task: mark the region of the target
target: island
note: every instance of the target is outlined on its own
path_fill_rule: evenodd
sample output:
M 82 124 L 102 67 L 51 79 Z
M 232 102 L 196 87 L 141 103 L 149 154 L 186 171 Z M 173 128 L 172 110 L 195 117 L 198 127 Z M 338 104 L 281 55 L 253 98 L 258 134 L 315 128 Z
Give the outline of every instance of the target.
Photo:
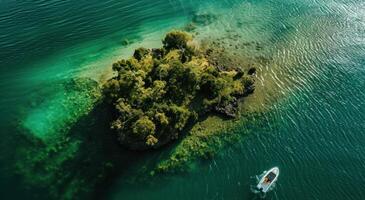
M 245 73 L 239 66 L 221 66 L 221 63 L 211 59 L 211 55 L 214 49 L 204 48 L 195 42 L 190 34 L 180 31 L 173 31 L 166 34 L 162 42 L 163 47 L 152 49 L 140 48 L 136 49 L 132 57 L 128 59 L 123 59 L 114 63 L 112 67 L 115 72 L 115 76 L 106 82 L 103 87 L 104 99 L 112 109 L 113 120 L 110 124 L 121 144 L 126 147 L 135 150 L 144 150 L 158 148 L 183 136 L 187 129 L 196 123 L 210 115 L 216 115 L 231 119 L 236 118 L 240 99 L 254 92 L 254 75 L 256 69 L 252 68 Z

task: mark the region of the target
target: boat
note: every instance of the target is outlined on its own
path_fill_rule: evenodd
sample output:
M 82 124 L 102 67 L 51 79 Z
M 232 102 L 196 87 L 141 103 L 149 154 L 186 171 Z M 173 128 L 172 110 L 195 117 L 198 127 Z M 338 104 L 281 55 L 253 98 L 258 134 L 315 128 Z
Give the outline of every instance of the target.
M 266 193 L 277 180 L 277 179 L 279 175 L 279 168 L 277 167 L 273 167 L 273 168 L 267 171 L 263 177 L 262 177 L 257 186 L 257 189 L 262 192 Z

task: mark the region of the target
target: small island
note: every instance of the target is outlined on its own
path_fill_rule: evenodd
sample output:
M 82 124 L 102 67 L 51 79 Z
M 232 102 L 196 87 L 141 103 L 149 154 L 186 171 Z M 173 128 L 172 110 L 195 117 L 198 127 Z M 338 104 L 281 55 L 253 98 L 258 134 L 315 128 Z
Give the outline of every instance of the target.
M 200 47 L 187 32 L 173 31 L 166 35 L 162 42 L 164 47 L 153 49 L 139 48 L 135 50 L 132 58 L 120 60 L 112 65 L 116 75 L 104 84 L 103 92 L 106 101 L 112 108 L 113 120 L 110 127 L 115 131 L 120 142 L 123 146 L 135 150 L 143 150 L 157 148 L 181 137 L 186 129 L 209 115 L 219 115 L 225 118 L 235 118 L 238 111 L 238 100 L 252 93 L 255 89 L 253 75 L 255 70 L 251 69 L 246 73 L 238 66 L 221 67 L 218 62 L 211 62 L 209 54 L 214 50 Z

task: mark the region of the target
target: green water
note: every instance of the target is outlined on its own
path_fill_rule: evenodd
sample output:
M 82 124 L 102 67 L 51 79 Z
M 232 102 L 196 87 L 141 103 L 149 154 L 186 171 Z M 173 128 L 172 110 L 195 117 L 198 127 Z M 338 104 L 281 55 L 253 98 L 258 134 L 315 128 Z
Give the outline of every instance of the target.
M 272 166 L 279 166 L 281 174 L 275 188 L 266 195 L 265 199 L 365 199 L 365 146 L 365 102 L 365 2 L 358 0 L 312 0 L 266 1 L 262 0 L 242 1 L 235 0 L 165 1 L 57 1 L 6 1 L 0 1 L 0 125 L 1 129 L 0 156 L 0 190 L 5 199 L 91 199 L 259 199 L 263 197 L 255 193 L 256 176 Z M 191 170 L 185 173 L 177 173 L 139 179 L 157 161 L 163 159 L 174 146 L 152 152 L 129 152 L 117 145 L 108 128 L 107 112 L 97 102 L 97 97 L 86 92 L 98 87 L 93 83 L 87 84 L 73 82 L 81 77 L 98 81 L 107 79 L 110 75 L 108 70 L 114 60 L 131 55 L 133 49 L 139 46 L 158 47 L 163 36 L 168 30 L 181 27 L 190 22 L 194 13 L 209 13 L 219 16 L 212 24 L 197 26 L 197 40 L 220 38 L 227 44 L 237 45 L 243 42 L 257 42 L 264 47 L 259 50 L 247 48 L 236 52 L 246 56 L 264 56 L 270 58 L 269 64 L 258 66 L 257 95 L 246 99 L 248 103 L 255 101 L 265 109 L 248 122 L 242 121 L 231 133 L 242 136 L 238 142 L 226 145 L 215 158 L 191 163 Z M 232 35 L 239 35 L 238 39 L 232 39 Z

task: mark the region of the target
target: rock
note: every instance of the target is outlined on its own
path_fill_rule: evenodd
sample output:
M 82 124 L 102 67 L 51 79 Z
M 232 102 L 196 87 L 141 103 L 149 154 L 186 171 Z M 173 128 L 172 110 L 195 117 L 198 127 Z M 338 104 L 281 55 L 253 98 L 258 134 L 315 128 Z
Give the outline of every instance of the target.
M 256 73 L 256 68 L 255 67 L 251 67 L 248 71 L 248 75 L 255 75 Z
M 230 103 L 224 106 L 223 107 L 219 105 L 214 108 L 214 110 L 218 113 L 230 118 L 236 118 L 238 110 L 238 101 L 235 97 Z
M 251 85 L 247 87 L 246 86 L 244 92 L 244 96 L 246 96 L 253 93 L 255 89 L 255 86 L 253 85 Z
M 237 73 L 233 78 L 236 80 L 241 78 L 244 74 L 244 73 L 240 68 L 236 68 Z
M 227 67 L 224 65 L 218 65 L 217 68 L 218 69 L 221 71 L 227 71 Z

